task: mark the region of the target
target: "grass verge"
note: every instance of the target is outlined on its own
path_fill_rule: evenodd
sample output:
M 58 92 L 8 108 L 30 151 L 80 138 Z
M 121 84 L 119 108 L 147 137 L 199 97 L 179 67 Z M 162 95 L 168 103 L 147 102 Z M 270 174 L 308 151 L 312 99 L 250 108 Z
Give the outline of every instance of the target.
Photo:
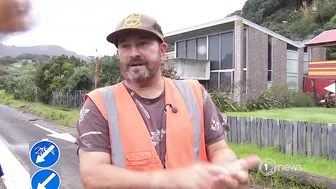
M 229 143 L 232 149 L 236 152 L 239 157 L 244 157 L 250 154 L 257 153 L 264 162 L 267 159 L 271 159 L 275 161 L 276 165 L 284 167 L 284 166 L 301 171 L 309 173 L 334 179 L 336 179 L 336 161 L 328 160 L 323 158 L 315 157 L 308 157 L 300 155 L 292 155 L 280 153 L 276 148 L 264 148 L 260 149 L 258 146 L 250 144 L 241 144 Z M 252 172 L 251 175 L 253 182 L 260 183 L 271 182 L 272 187 L 279 188 L 313 188 L 313 187 L 300 185 L 297 183 L 290 181 L 281 178 L 279 174 L 275 174 L 271 176 L 267 177 L 263 176 L 260 172 Z M 318 188 L 317 186 L 313 186 L 316 188 Z
M 282 109 L 264 110 L 249 112 L 226 112 L 225 115 L 234 116 L 244 116 L 251 117 L 264 118 L 277 119 L 288 120 L 307 121 L 311 122 L 332 123 L 336 123 L 336 112 L 336 108 L 285 108 L 287 109 Z
M 6 93 L 2 90 L 0 90 L 0 104 L 4 104 L 14 108 L 26 111 L 38 116 L 43 117 L 43 118 L 55 121 L 58 124 L 63 125 L 69 127 L 73 127 L 75 126 L 78 119 L 79 113 L 79 109 L 69 110 L 67 110 L 59 108 L 47 106 L 45 104 L 37 103 L 27 102 L 20 100 L 15 100 L 12 95 Z

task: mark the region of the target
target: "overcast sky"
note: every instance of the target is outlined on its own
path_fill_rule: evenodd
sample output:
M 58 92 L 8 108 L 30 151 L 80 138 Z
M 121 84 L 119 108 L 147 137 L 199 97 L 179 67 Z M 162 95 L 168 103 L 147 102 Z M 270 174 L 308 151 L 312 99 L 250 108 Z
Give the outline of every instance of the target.
M 171 0 L 167 1 L 149 0 L 47 0 L 33 0 L 33 6 L 32 14 L 34 17 L 35 23 L 31 30 L 25 33 L 7 38 L 3 43 L 7 45 L 27 46 L 36 45 L 58 45 L 75 52 L 79 54 L 88 55 L 93 55 L 96 48 L 102 54 L 113 54 L 116 50 L 114 46 L 106 41 L 106 36 L 113 31 L 122 18 L 133 12 L 144 13 L 154 17 L 162 27 L 164 33 L 223 18 L 234 11 L 242 8 L 246 0 L 236 0 L 232 1 L 224 0 Z

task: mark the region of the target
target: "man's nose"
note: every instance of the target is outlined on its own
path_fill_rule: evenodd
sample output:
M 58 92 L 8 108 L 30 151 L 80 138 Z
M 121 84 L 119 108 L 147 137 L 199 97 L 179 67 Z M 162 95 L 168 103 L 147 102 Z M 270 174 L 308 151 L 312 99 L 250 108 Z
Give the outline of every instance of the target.
M 130 58 L 134 59 L 135 58 L 139 58 L 140 56 L 139 49 L 138 51 L 137 47 L 133 46 L 131 49 Z

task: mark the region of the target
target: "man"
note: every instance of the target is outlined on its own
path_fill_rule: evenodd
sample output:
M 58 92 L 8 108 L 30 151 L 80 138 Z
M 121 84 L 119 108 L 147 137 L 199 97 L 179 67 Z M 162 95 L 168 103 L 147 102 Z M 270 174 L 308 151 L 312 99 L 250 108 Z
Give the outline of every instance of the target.
M 86 101 L 82 108 L 77 126 L 80 164 L 80 171 L 84 188 L 108 188 L 123 189 L 127 188 L 146 189 L 150 188 L 163 189 L 241 188 L 248 184 L 248 169 L 256 166 L 259 162 L 258 157 L 252 156 L 238 160 L 234 152 L 229 148 L 224 139 L 229 127 L 224 121 L 220 113 L 203 87 L 196 81 L 175 81 L 162 77 L 161 70 L 167 47 L 160 26 L 154 18 L 141 14 L 131 14 L 118 25 L 115 31 L 108 35 L 107 40 L 115 45 L 118 49 L 117 53 L 120 59 L 120 69 L 125 81 L 118 84 L 92 91 L 85 97 Z

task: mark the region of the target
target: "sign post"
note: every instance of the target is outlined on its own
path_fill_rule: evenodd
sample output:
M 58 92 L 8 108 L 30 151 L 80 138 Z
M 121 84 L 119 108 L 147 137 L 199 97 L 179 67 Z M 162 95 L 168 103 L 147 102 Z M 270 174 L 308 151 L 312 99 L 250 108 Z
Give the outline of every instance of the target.
M 31 188 L 34 189 L 59 189 L 61 184 L 61 178 L 59 174 L 54 170 L 50 167 L 53 167 L 58 161 L 60 157 L 60 152 L 59 148 L 55 143 L 48 140 L 41 140 L 34 144 L 31 148 L 29 153 L 30 159 L 33 165 L 40 169 L 36 171 L 31 178 Z

